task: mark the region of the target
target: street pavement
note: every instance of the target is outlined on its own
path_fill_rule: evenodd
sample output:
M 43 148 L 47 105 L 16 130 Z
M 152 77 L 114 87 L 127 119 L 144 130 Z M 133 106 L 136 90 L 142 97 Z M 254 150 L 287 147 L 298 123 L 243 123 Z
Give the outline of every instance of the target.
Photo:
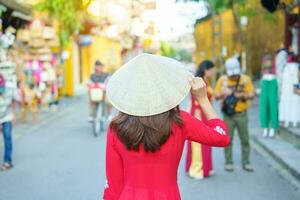
M 105 183 L 105 148 L 106 136 L 104 132 L 97 138 L 93 137 L 91 124 L 87 122 L 88 110 L 87 99 L 78 97 L 77 102 L 72 103 L 67 109 L 59 112 L 49 119 L 45 119 L 42 126 L 36 126 L 36 128 L 18 130 L 18 137 L 15 137 L 14 148 L 14 162 L 15 166 L 12 171 L 4 172 L 0 172 L 0 200 L 98 200 L 102 198 L 103 190 Z M 292 186 L 287 180 L 282 177 L 256 152 L 252 150 L 251 159 L 256 172 L 250 173 L 244 172 L 241 168 L 240 149 L 238 137 L 235 137 L 234 148 L 235 172 L 229 173 L 224 171 L 224 163 L 223 150 L 215 148 L 213 152 L 214 156 L 214 165 L 215 175 L 207 179 L 198 181 L 188 178 L 184 172 L 184 157 L 182 160 L 179 170 L 179 184 L 182 197 L 183 200 L 278 200 L 300 200 L 300 191 Z M 0 155 L 2 155 L 3 151 L 1 146 Z M 249 116 L 255 119 L 255 116 Z

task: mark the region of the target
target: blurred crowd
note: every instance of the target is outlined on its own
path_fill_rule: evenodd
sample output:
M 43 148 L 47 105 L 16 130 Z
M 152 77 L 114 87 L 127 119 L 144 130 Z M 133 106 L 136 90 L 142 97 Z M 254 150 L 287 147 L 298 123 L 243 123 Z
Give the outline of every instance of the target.
M 207 92 L 210 100 L 216 99 L 220 101 L 224 120 L 227 124 L 230 137 L 232 142 L 236 129 L 241 141 L 242 155 L 242 165 L 244 170 L 249 171 L 254 170 L 250 163 L 249 157 L 250 151 L 249 139 L 248 116 L 247 112 L 256 94 L 255 90 L 259 96 L 259 118 L 263 136 L 273 138 L 277 133 L 280 123 L 288 128 L 290 126 L 297 127 L 300 121 L 300 69 L 296 57 L 292 52 L 288 53 L 285 49 L 281 49 L 274 54 L 272 54 L 266 51 L 262 59 L 261 66 L 261 79 L 259 83 L 259 88 L 255 89 L 250 77 L 242 73 L 242 70 L 239 58 L 236 56 L 227 59 L 225 63 L 226 73 L 219 77 L 214 87 L 212 85 L 212 81 L 215 75 L 215 67 L 212 61 L 206 60 L 199 64 L 195 73 L 192 66 L 188 69 L 193 72 L 196 76 L 201 77 L 205 80 L 207 87 Z M 210 176 L 213 172 L 212 152 L 209 146 L 189 141 L 188 146 L 186 165 L 186 171 L 191 178 L 200 179 Z M 225 171 L 234 171 L 234 164 L 232 156 L 232 143 L 224 149 L 225 161 Z M 205 122 L 205 118 L 197 102 L 190 96 L 191 106 L 187 108 L 190 113 Z

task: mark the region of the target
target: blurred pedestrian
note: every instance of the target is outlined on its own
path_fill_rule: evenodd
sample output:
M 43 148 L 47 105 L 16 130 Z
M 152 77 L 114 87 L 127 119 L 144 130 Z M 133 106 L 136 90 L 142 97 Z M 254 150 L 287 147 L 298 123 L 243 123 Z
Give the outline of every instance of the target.
M 286 65 L 288 61 L 288 52 L 284 48 L 279 50 L 275 58 L 275 63 L 276 75 L 278 82 L 279 97 L 281 96 L 282 88 L 282 84 L 283 72 Z
M 278 83 L 276 75 L 275 63 L 273 61 L 273 55 L 266 50 L 262 60 L 262 65 L 261 72 L 262 76 L 261 81 L 261 91 L 259 108 L 260 112 L 260 122 L 263 129 L 263 137 L 274 137 L 277 129 L 279 125 L 278 118 L 278 109 L 279 111 L 278 105 L 279 101 L 278 92 L 279 94 L 278 87 Z
M 298 83 L 294 85 L 294 92 L 295 94 L 300 95 L 300 65 L 298 68 Z
M 212 156 L 212 150 L 210 146 L 202 144 L 196 142 L 188 141 L 187 155 L 186 159 L 186 171 L 190 177 L 197 179 L 201 179 L 209 176 L 213 173 Z M 199 65 L 195 75 L 196 77 L 200 77 L 204 80 L 206 84 L 206 88 L 208 99 L 211 101 L 213 93 L 213 90 L 210 84 L 210 80 L 214 74 L 214 63 L 209 60 L 205 60 Z M 191 100 L 192 104 L 190 112 L 191 114 L 205 123 L 208 122 L 199 104 L 196 99 L 192 95 Z
M 107 135 L 106 164 L 106 170 L 107 182 L 104 194 L 104 199 L 166 199 L 179 200 L 180 196 L 177 181 L 177 170 L 181 157 L 185 140 L 188 139 L 209 145 L 222 147 L 230 144 L 225 123 L 220 120 L 208 99 L 204 81 L 200 78 L 193 78 L 183 67 L 181 63 L 169 58 L 147 54 L 141 54 L 130 61 L 112 76 L 108 82 L 107 93 L 111 102 L 120 112 L 118 116 L 114 118 L 109 127 Z M 178 106 L 181 101 L 189 93 L 190 88 L 208 120 L 205 124 L 191 115 L 183 111 L 179 111 Z
M 222 111 L 224 115 L 224 119 L 227 124 L 228 128 L 228 132 L 230 136 L 231 140 L 231 144 L 225 149 L 225 160 L 226 158 L 225 169 L 227 171 L 232 171 L 234 170 L 232 154 L 232 143 L 235 129 L 237 129 L 241 142 L 242 154 L 242 161 L 243 169 L 247 171 L 254 171 L 253 167 L 250 165 L 249 154 L 250 156 L 250 151 L 247 109 L 248 109 L 250 105 L 250 101 L 254 98 L 254 87 L 252 81 L 249 76 L 241 74 L 241 69 L 240 62 L 234 57 L 227 59 L 225 65 L 227 74 L 221 76 L 217 82 L 215 90 L 215 97 L 222 100 Z
M 7 82 L 2 74 L 0 74 L 0 122 L 2 126 L 2 132 L 4 140 L 4 161 L 1 170 L 5 171 L 11 169 L 13 166 L 12 159 L 13 147 L 12 134 L 12 130 L 13 122 L 15 122 L 16 105 L 15 101 L 16 93 L 16 86 L 9 82 Z
M 285 127 L 290 127 L 288 126 L 292 125 L 292 127 L 296 127 L 298 126 L 296 125 L 300 123 L 300 96 L 295 93 L 295 89 L 297 91 L 295 87 L 299 82 L 298 74 L 299 68 L 299 64 L 297 61 L 297 57 L 293 55 L 290 55 L 290 59 L 288 63 L 286 65 L 283 72 L 282 85 L 282 90 L 279 105 L 279 121 L 283 123 Z
M 104 66 L 103 65 L 99 60 L 96 60 L 95 65 L 94 72 L 95 73 L 91 74 L 90 79 L 88 84 L 89 86 L 89 91 L 92 86 L 92 85 L 100 83 L 100 84 L 104 84 L 106 83 L 109 76 L 109 74 L 104 72 L 103 69 Z M 89 121 L 91 122 L 93 121 L 96 114 L 97 105 L 98 107 L 99 103 L 97 102 L 93 102 L 90 98 L 89 102 L 89 106 L 90 114 Z M 89 97 L 91 95 L 90 93 Z M 91 92 L 90 90 L 89 93 Z

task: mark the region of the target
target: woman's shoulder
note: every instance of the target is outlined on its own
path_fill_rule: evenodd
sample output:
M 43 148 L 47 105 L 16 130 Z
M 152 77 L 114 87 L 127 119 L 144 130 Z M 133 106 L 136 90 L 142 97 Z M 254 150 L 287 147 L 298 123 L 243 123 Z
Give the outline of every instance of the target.
M 193 116 L 191 114 L 185 111 L 182 110 L 181 109 L 179 114 L 184 124 Z
M 183 110 L 180 110 L 179 113 L 181 117 L 186 117 L 187 115 L 191 115 L 189 113 Z
M 109 126 L 108 125 L 107 134 L 107 141 L 114 144 L 116 143 L 117 135 L 115 131 Z

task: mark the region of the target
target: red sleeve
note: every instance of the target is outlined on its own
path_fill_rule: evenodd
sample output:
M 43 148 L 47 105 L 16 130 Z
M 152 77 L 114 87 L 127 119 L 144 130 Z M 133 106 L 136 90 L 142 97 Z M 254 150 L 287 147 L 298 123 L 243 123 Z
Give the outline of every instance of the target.
M 209 120 L 205 123 L 202 122 L 188 113 L 182 111 L 181 116 L 184 122 L 184 132 L 186 139 L 187 139 L 204 144 L 209 146 L 224 147 L 228 146 L 230 143 L 230 138 L 228 134 L 227 126 L 226 126 L 225 122 L 219 119 L 215 119 Z
M 118 152 L 115 145 L 115 139 L 116 135 L 109 128 L 107 135 L 106 157 L 106 183 L 103 200 L 115 200 L 119 199 L 120 196 L 123 189 L 123 177 L 124 175 L 123 164 L 121 156 Z

